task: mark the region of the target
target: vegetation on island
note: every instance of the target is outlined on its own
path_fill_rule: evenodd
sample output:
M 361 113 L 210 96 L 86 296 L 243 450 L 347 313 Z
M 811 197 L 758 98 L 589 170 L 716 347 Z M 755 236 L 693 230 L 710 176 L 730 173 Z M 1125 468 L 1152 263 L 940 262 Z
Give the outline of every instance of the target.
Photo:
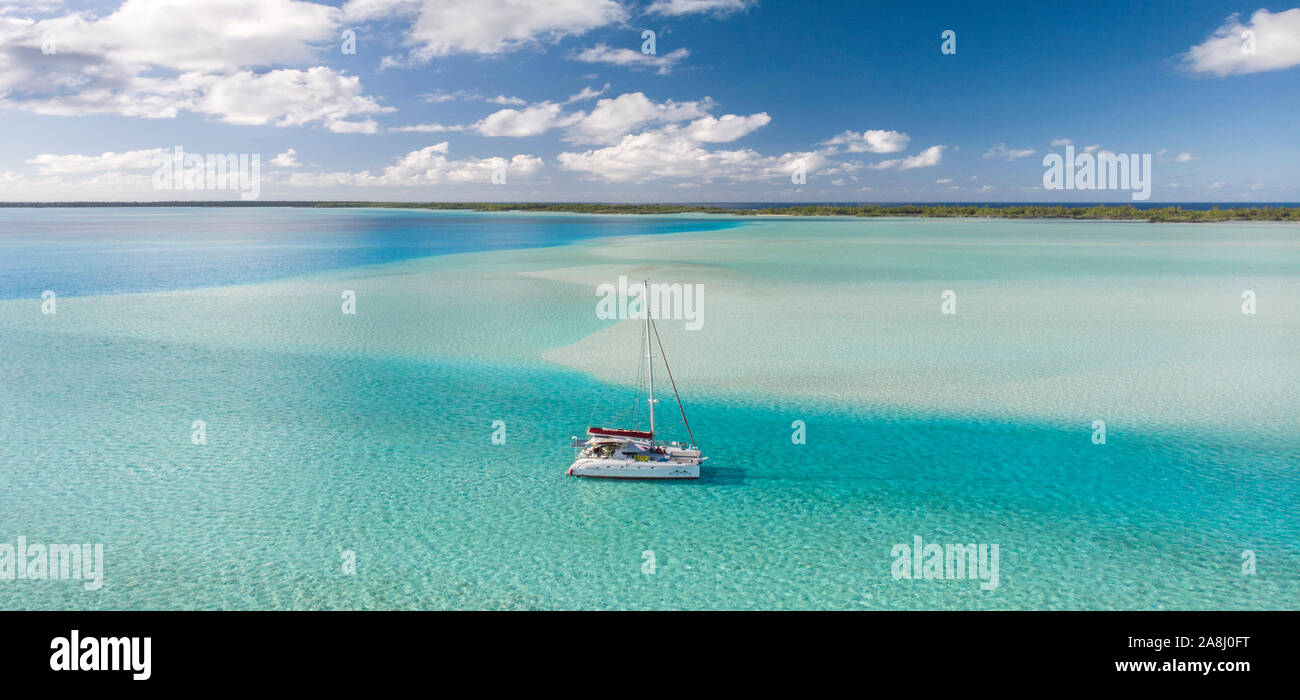
M 336 202 L 320 202 L 318 207 L 370 207 L 472 210 L 490 212 L 511 211 L 604 214 L 672 214 L 689 213 L 744 216 L 844 216 L 867 217 L 976 218 L 1118 220 L 1160 222 L 1271 221 L 1300 221 L 1300 207 L 1216 207 L 1207 210 L 1185 209 L 1179 206 L 1141 209 L 1131 205 L 1068 206 L 1062 205 L 890 205 L 869 204 L 847 205 L 812 204 L 740 209 L 714 206 L 643 204 L 535 203 L 476 203 Z
M 1166 222 L 1275 221 L 1300 223 L 1300 207 L 1267 206 L 1215 207 L 1208 209 L 1186 209 L 1180 206 L 1141 208 L 1130 205 L 1099 205 L 1094 206 L 1014 204 L 990 205 L 890 205 L 868 204 L 846 205 L 816 204 L 745 208 L 683 204 L 510 203 L 460 202 L 290 201 L 260 201 L 99 202 L 28 202 L 0 203 L 1 207 L 258 207 L 380 208 L 451 210 L 541 212 L 595 214 L 700 214 L 746 216 L 797 216 L 961 218 L 1047 219 L 1102 220 Z

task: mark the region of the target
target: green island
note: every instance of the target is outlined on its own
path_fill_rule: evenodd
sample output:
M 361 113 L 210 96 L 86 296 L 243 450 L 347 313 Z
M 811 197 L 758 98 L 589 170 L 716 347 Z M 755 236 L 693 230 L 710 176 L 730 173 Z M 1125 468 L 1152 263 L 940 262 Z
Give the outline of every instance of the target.
M 703 214 L 746 216 L 817 216 L 1042 219 L 1054 219 L 1179 222 L 1267 221 L 1300 222 L 1300 207 L 1264 206 L 1188 209 L 1176 205 L 1144 209 L 1129 205 L 1109 205 L 1083 206 L 1014 204 L 1000 205 L 888 205 L 870 204 L 848 205 L 811 204 L 756 208 L 737 208 L 684 204 L 510 203 L 464 202 L 295 201 L 175 201 L 171 202 L 22 202 L 0 203 L 0 207 L 305 207 L 332 208 L 394 208 L 498 212 L 511 211 L 599 214 Z

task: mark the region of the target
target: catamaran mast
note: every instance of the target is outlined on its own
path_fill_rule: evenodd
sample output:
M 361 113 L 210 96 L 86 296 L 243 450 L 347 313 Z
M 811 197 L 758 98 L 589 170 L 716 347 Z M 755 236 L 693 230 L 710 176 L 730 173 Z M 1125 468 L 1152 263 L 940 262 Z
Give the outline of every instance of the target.
M 650 432 L 652 436 L 655 430 L 654 416 L 653 369 L 653 361 L 650 338 L 650 302 L 648 280 L 644 280 L 643 285 L 643 306 L 645 317 L 645 344 L 648 372 L 649 398 L 649 418 Z

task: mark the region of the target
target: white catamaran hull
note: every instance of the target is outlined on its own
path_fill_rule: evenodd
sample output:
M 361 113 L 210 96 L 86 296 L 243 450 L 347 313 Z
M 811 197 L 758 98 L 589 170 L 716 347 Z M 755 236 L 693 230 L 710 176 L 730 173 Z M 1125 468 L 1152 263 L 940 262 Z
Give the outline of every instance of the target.
M 673 462 L 654 462 L 623 459 L 605 459 L 585 458 L 575 461 L 567 472 L 573 476 L 603 478 L 660 479 L 699 479 L 700 470 L 699 465 Z

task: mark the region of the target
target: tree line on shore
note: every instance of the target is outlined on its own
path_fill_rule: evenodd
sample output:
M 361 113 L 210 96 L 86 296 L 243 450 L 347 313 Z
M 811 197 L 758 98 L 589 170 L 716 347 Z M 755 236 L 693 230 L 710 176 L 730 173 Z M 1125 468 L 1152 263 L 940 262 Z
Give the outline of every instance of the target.
M 873 204 L 851 205 L 799 205 L 746 209 L 696 205 L 556 203 L 471 203 L 441 202 L 419 203 L 391 202 L 320 202 L 319 207 L 377 207 L 475 210 L 488 212 L 511 211 L 603 214 L 677 214 L 688 213 L 751 216 L 836 216 L 881 217 L 1093 219 L 1163 222 L 1264 221 L 1300 221 L 1300 207 L 1238 207 L 1202 209 L 1187 209 L 1177 206 L 1143 209 L 1128 205 L 1067 206 L 1057 205 L 883 205 Z
M 386 208 L 484 211 L 489 212 L 509 211 L 602 214 L 702 214 L 748 216 L 976 218 L 1110 220 L 1160 222 L 1272 221 L 1300 222 L 1300 207 L 1269 207 L 1251 206 L 1202 209 L 1187 209 L 1177 206 L 1144 209 L 1128 205 L 1069 206 L 1016 204 L 1000 205 L 889 205 L 870 204 L 848 205 L 816 204 L 758 208 L 733 208 L 718 206 L 681 204 L 512 203 L 458 202 L 292 201 L 175 201 L 171 202 L 24 202 L 0 203 L 0 207 L 246 207 Z

